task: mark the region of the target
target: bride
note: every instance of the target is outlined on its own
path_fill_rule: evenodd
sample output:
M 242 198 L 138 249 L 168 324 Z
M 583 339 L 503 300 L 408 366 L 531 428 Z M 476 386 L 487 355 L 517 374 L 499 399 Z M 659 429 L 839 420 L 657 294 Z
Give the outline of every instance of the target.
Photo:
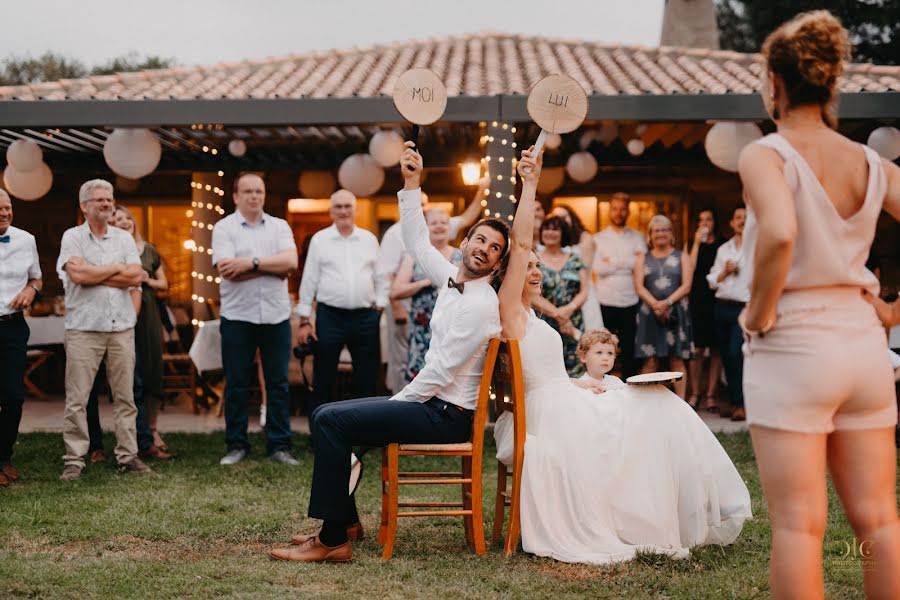
M 562 342 L 558 334 L 530 309 L 532 299 L 541 293 L 541 271 L 532 247 L 535 194 L 542 158 L 533 156 L 533 147 L 523 152 L 517 168 L 523 187 L 510 236 L 510 254 L 499 294 L 503 338 L 519 340 L 526 391 L 526 435 L 521 500 L 522 545 L 526 552 L 567 562 L 603 564 L 632 559 L 638 551 L 663 553 L 678 558 L 688 557 L 690 547 L 708 543 L 729 544 L 739 536 L 744 520 L 751 517 L 749 492 L 733 464 L 710 430 L 685 402 L 661 386 L 609 386 L 601 393 L 602 383 L 568 379 L 563 360 Z M 508 412 L 497 425 L 498 456 L 511 456 L 512 430 Z

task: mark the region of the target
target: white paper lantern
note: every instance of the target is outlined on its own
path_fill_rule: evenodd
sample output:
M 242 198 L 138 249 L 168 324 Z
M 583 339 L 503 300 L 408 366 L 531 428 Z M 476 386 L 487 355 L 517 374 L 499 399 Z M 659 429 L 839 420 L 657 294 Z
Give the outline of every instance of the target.
M 537 191 L 542 194 L 551 194 L 561 187 L 565 180 L 565 167 L 544 167 L 541 171 L 537 186 Z
M 399 134 L 394 131 L 379 131 L 371 139 L 369 145 L 369 154 L 383 167 L 392 167 L 398 164 L 404 149 L 404 140 Z
M 598 140 L 605 145 L 608 145 L 615 141 L 619 135 L 618 126 L 613 123 L 604 123 L 599 129 L 597 135 Z
M 299 190 L 304 197 L 317 199 L 329 198 L 336 188 L 336 181 L 334 176 L 330 171 L 316 170 L 310 170 L 308 171 L 303 171 L 299 177 L 298 184 Z
M 738 122 L 719 122 L 714 125 L 707 134 L 705 141 L 705 150 L 711 162 L 718 167 L 727 171 L 734 172 L 738 171 L 738 159 L 741 151 L 748 144 L 762 137 L 762 132 L 754 123 Z
M 900 155 L 900 130 L 894 127 L 881 127 L 874 130 L 869 136 L 866 144 L 873 149 L 881 156 L 890 161 L 895 161 Z
M 43 161 L 43 155 L 40 146 L 35 142 L 31 140 L 17 139 L 8 148 L 6 154 L 7 162 L 19 172 L 28 172 L 39 168 Z
M 138 179 L 152 173 L 159 164 L 162 150 L 160 142 L 149 129 L 114 129 L 104 144 L 103 153 L 106 162 L 112 171 L 119 175 L 133 179 Z
M 9 194 L 19 199 L 29 201 L 39 199 L 48 193 L 52 186 L 53 178 L 52 170 L 42 161 L 37 168 L 30 171 L 23 172 L 18 170 L 10 164 L 3 173 L 4 186 Z
M 233 156 L 238 158 L 244 156 L 247 150 L 247 146 L 245 142 L 239 139 L 236 139 L 229 142 L 228 147 L 229 153 Z
M 341 165 L 338 171 L 338 179 L 340 186 L 352 192 L 358 197 L 368 197 L 376 193 L 383 185 L 385 176 L 383 168 L 371 155 L 360 153 L 348 156 Z
M 571 155 L 568 160 L 566 166 L 566 170 L 569 176 L 577 182 L 584 183 L 594 178 L 598 171 L 598 164 L 596 159 L 590 152 L 579 152 Z
M 635 138 L 628 141 L 626 147 L 629 153 L 633 156 L 640 156 L 645 150 L 645 145 L 641 138 Z
M 562 142 L 561 135 L 555 133 L 551 133 L 546 136 L 544 147 L 550 150 L 555 150 L 559 148 Z

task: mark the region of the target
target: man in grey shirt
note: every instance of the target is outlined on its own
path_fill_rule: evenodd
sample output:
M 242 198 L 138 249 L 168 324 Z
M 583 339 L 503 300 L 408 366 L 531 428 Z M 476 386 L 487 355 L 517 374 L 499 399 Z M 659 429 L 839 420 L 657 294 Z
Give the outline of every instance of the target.
M 86 406 L 92 385 L 101 360 L 106 356 L 108 377 L 113 397 L 116 440 L 116 460 L 121 471 L 142 473 L 151 471 L 137 456 L 136 427 L 136 409 L 133 397 L 133 381 L 135 365 L 134 327 L 140 300 L 141 268 L 140 259 L 132 236 L 123 230 L 107 225 L 114 212 L 113 186 L 105 180 L 95 179 L 82 184 L 79 194 L 79 203 L 86 220 L 83 224 L 69 229 L 63 235 L 57 269 L 65 288 L 66 318 L 65 322 L 66 372 L 65 378 L 66 396 L 63 437 L 65 447 L 63 480 L 72 481 L 80 478 L 89 446 Z

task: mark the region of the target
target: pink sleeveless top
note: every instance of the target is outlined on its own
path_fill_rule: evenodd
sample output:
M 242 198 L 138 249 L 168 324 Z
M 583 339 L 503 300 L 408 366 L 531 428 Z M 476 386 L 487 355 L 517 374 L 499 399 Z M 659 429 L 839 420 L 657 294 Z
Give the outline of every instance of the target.
M 887 189 L 886 175 L 878 153 L 863 145 L 868 163 L 868 181 L 864 203 L 858 211 L 847 219 L 843 219 L 838 213 L 821 184 L 805 160 L 782 135 L 773 133 L 756 142 L 777 151 L 784 161 L 785 179 L 793 194 L 797 221 L 797 234 L 794 245 L 793 260 L 785 285 L 785 291 L 817 287 L 848 286 L 865 288 L 878 295 L 879 281 L 865 266 L 875 233 L 876 225 Z M 752 209 L 748 206 L 743 249 L 749 265 L 753 264 L 758 228 Z

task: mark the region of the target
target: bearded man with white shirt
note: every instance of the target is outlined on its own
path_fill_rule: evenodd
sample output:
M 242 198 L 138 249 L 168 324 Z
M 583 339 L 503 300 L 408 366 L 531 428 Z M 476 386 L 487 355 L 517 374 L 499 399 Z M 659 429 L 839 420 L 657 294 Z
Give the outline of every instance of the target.
M 314 348 L 313 405 L 310 411 L 331 400 L 341 351 L 346 344 L 351 356 L 353 391 L 355 397 L 374 396 L 378 374 L 379 326 L 381 312 L 387 303 L 387 292 L 381 284 L 376 268 L 380 246 L 374 234 L 355 225 L 356 196 L 343 188 L 332 194 L 329 213 L 333 221 L 331 226 L 316 233 L 311 239 L 301 281 L 297 311 L 300 317 L 298 344 L 305 345 L 311 337 L 316 342 Z M 316 319 L 311 321 L 312 305 L 316 301 Z
M 609 214 L 611 222 L 609 226 L 594 236 L 596 250 L 592 270 L 597 276 L 595 289 L 605 327 L 617 335 L 620 341 L 623 380 L 637 373 L 638 366 L 635 356 L 636 317 L 640 302 L 634 286 L 633 270 L 638 256 L 647 253 L 647 245 L 644 236 L 626 226 L 629 209 L 630 197 L 624 193 L 616 193 L 611 197 Z
M 317 535 L 292 537 L 296 547 L 272 550 L 272 558 L 303 562 L 346 561 L 352 558 L 351 534 L 355 539 L 362 535 L 353 495 L 347 495 L 352 446 L 383 447 L 390 443 L 460 443 L 469 439 L 488 340 L 500 334 L 499 299 L 490 284 L 490 277 L 499 266 L 508 244 L 508 225 L 496 219 L 484 219 L 473 226 L 460 246 L 464 257 L 458 268 L 447 260 L 431 245 L 421 206 L 419 184 L 422 168 L 422 158 L 407 141 L 401 161 L 404 188 L 398 195 L 402 228 L 407 249 L 440 289 L 431 320 L 432 341 L 425 358 L 425 366 L 411 383 L 393 397 L 366 398 L 321 406 L 310 418 L 315 460 L 309 510 L 309 517 L 323 519 L 322 529 Z
M 742 348 L 744 337 L 738 318 L 749 299 L 750 269 L 746 267 L 752 260 L 752 256 L 745 258 L 742 238 L 746 215 L 746 206 L 740 203 L 734 210 L 730 225 L 735 235 L 718 249 L 714 263 L 706 277 L 711 289 L 715 290 L 714 322 L 727 381 L 730 403 L 732 408 L 731 417 L 732 421 L 742 421 L 746 419 L 743 394 L 743 355 Z

